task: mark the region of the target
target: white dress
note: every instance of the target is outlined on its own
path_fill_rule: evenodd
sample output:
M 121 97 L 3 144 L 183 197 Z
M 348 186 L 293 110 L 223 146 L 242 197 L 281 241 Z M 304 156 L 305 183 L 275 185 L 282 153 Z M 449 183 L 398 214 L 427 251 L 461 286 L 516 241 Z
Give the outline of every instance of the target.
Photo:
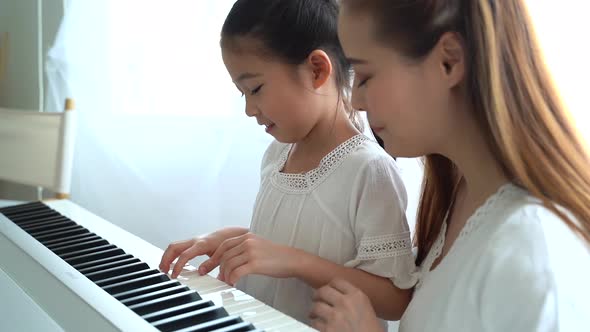
M 437 267 L 431 271 L 432 263 L 440 255 L 444 242 L 445 222 L 438 238 L 420 268 L 422 275 L 414 293 L 413 298 L 400 323 L 400 332 L 429 331 L 443 332 L 506 331 L 528 332 L 533 331 L 590 331 L 590 249 L 554 214 L 524 190 L 512 184 L 507 184 L 500 188 L 469 220 L 448 253 Z
M 336 263 L 356 268 L 390 279 L 397 287 L 406 289 L 414 286 L 417 281 L 416 269 L 411 248 L 410 234 L 405 215 L 406 192 L 394 160 L 374 142 L 363 135 L 357 135 L 343 143 L 323 158 L 317 168 L 304 174 L 287 174 L 280 172 L 284 167 L 291 146 L 273 141 L 262 160 L 261 185 L 256 202 L 251 225 L 251 232 L 276 243 L 298 248 Z M 312 304 L 313 289 L 303 282 L 294 278 L 280 279 L 257 275 L 250 275 L 238 281 L 238 288 L 271 306 L 307 324 Z

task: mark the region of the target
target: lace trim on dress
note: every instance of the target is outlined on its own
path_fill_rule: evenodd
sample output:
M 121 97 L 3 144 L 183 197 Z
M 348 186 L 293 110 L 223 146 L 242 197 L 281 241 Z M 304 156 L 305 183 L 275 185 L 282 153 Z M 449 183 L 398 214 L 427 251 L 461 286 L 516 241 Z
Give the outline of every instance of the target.
M 308 172 L 301 174 L 290 174 L 281 172 L 287 160 L 292 145 L 288 145 L 282 152 L 272 176 L 271 180 L 273 184 L 281 188 L 290 192 L 303 193 L 311 191 L 318 185 L 335 169 L 336 169 L 349 154 L 354 151 L 369 138 L 361 134 L 352 137 L 338 146 L 321 160 L 318 167 Z
M 485 203 L 478 208 L 472 216 L 470 216 L 453 245 L 453 247 L 457 245 L 481 225 L 482 220 L 485 220 L 485 217 L 493 211 L 496 206 L 498 201 L 511 198 L 506 198 L 507 194 L 514 193 L 518 193 L 515 185 L 511 183 L 507 183 L 499 188 L 494 194 L 487 199 Z M 431 272 L 431 269 L 434 262 L 441 254 L 444 246 L 447 226 L 447 217 L 446 215 L 439 234 L 429 253 L 420 267 L 421 275 L 420 279 L 416 285 L 416 289 L 420 288 L 424 277 Z
M 377 236 L 363 238 L 360 242 L 357 259 L 362 260 L 371 260 L 395 257 L 405 255 L 412 255 L 411 248 L 410 232 L 403 232 L 405 233 Z

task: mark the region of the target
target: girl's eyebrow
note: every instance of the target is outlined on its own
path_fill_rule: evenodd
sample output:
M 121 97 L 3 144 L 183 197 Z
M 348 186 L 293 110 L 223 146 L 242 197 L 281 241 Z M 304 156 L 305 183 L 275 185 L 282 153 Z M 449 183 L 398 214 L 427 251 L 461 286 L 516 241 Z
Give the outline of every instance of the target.
M 256 73 L 251 73 L 247 72 L 242 74 L 237 78 L 236 82 L 239 82 L 248 79 L 256 78 L 257 77 L 262 76 L 262 74 Z

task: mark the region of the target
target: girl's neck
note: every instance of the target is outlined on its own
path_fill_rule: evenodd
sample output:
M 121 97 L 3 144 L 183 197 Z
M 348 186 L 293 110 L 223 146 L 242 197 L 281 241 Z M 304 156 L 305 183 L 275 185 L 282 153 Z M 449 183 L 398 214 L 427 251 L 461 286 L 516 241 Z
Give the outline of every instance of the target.
M 294 148 L 313 154 L 320 153 L 326 150 L 330 151 L 343 142 L 359 133 L 350 120 L 347 113 L 342 105 L 336 112 L 330 112 L 319 121 L 312 129 L 307 136 L 294 144 Z
M 341 144 L 352 137 L 360 133 L 348 118 L 348 114 L 343 110 L 339 110 L 336 114 L 332 113 L 323 118 L 316 124 L 305 138 L 293 144 L 287 163 L 283 171 L 287 173 L 300 173 L 308 171 L 318 166 L 321 159 Z

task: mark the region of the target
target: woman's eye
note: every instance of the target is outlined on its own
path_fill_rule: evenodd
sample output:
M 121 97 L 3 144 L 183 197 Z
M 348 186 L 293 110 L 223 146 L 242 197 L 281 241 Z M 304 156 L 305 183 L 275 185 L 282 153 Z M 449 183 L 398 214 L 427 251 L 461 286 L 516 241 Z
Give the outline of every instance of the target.
M 361 80 L 357 87 L 359 88 L 364 86 L 370 78 L 365 78 Z

